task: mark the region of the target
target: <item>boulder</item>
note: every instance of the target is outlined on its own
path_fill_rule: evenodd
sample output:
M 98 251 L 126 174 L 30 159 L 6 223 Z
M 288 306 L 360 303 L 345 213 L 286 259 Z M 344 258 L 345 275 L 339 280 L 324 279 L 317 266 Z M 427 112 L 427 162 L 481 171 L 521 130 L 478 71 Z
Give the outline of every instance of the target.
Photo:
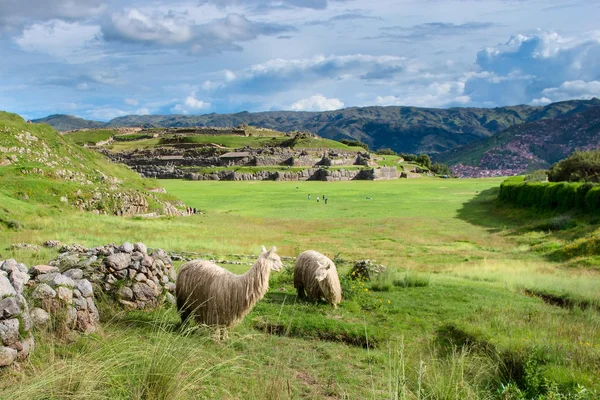
M 133 292 L 135 296 L 136 300 L 147 301 L 155 300 L 155 295 L 154 289 L 149 286 L 145 283 L 138 282 L 134 284 L 132 288 Z
M 125 286 L 120 289 L 119 289 L 118 293 L 117 293 L 120 299 L 128 301 L 134 300 L 133 299 L 134 294 L 131 288 Z
M 76 289 L 80 292 L 83 297 L 89 297 L 93 296 L 93 288 L 91 284 L 88 280 L 84 279 L 80 280 L 75 281 L 75 285 Z
M 21 308 L 16 298 L 14 297 L 8 297 L 0 300 L 0 320 L 13 318 L 17 316 L 21 313 Z
M 0 346 L 0 367 L 11 365 L 16 359 L 18 354 L 17 350 L 7 347 Z
M 45 326 L 49 323 L 50 319 L 50 315 L 44 310 L 41 308 L 36 307 L 32 309 L 30 313 L 30 317 L 32 322 L 35 327 L 41 327 Z
M 60 271 L 59 268 L 53 266 L 45 265 L 36 265 L 38 266 L 34 266 L 29 270 L 29 274 L 35 277 L 42 274 L 55 273 Z
M 13 346 L 18 342 L 19 338 L 19 320 L 15 318 L 11 319 L 0 321 L 0 343 L 6 346 Z
M 57 294 L 55 290 L 53 289 L 48 285 L 44 283 L 41 283 L 37 285 L 36 286 L 31 294 L 31 297 L 35 299 L 48 299 L 56 297 Z
M 119 249 L 121 252 L 128 253 L 132 253 L 134 250 L 134 245 L 128 242 L 126 242 L 121 245 Z
M 70 269 L 64 272 L 63 275 L 74 280 L 78 280 L 83 278 L 83 270 L 82 270 L 78 268 L 73 268 L 75 269 Z
M 4 298 L 10 296 L 16 296 L 17 293 L 15 289 L 12 285 L 9 280 L 6 276 L 0 276 L 0 298 Z
M 147 255 L 147 248 L 145 244 L 140 242 L 138 242 L 134 244 L 134 250 L 139 252 L 143 254 L 143 255 Z
M 109 256 L 104 260 L 105 266 L 112 268 L 117 271 L 122 270 L 128 267 L 131 261 L 131 256 L 127 253 L 117 253 Z

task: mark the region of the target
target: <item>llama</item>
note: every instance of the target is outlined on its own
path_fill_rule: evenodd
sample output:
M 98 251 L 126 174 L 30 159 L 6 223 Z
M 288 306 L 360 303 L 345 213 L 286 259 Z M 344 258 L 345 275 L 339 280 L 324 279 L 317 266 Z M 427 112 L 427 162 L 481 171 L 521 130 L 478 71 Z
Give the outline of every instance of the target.
M 203 260 L 194 260 L 183 265 L 178 274 L 176 288 L 177 308 L 184 322 L 192 315 L 199 324 L 214 326 L 218 328 L 231 328 L 241 321 L 251 310 L 258 301 L 263 298 L 268 289 L 270 270 L 280 271 L 283 266 L 280 258 L 276 253 L 276 246 L 267 252 L 263 245 L 262 252 L 253 267 L 243 275 L 236 275 L 209 261 Z
M 341 286 L 335 265 L 329 258 L 322 254 L 312 250 L 301 252 L 297 259 L 294 270 L 294 285 L 300 298 L 306 298 L 314 300 L 318 300 L 322 299 L 331 304 L 336 308 L 341 300 Z

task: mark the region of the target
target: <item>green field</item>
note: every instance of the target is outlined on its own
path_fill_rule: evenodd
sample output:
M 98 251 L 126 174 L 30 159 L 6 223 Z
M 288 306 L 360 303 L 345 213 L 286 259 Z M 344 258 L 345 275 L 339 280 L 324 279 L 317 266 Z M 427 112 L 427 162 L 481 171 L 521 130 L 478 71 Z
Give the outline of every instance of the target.
M 80 145 L 86 144 L 93 145 L 98 142 L 106 140 L 118 134 L 118 131 L 114 130 L 91 130 L 87 131 L 81 131 L 65 134 L 64 135 L 65 139 L 66 139 Z
M 337 262 L 340 274 L 345 276 L 352 260 L 369 259 L 388 265 L 388 273 L 373 282 L 356 282 L 342 277 L 344 299 L 339 308 L 297 301 L 289 272 L 271 275 L 270 291 L 225 342 L 214 342 L 209 333 L 181 330 L 174 309 L 126 314 L 104 307 L 102 332 L 69 343 L 57 338 L 41 343 L 22 371 L 0 371 L 0 398 L 205 399 L 491 399 L 550 398 L 596 399 L 600 388 L 600 274 L 592 267 L 554 262 L 547 252 L 533 250 L 538 244 L 558 242 L 557 233 L 527 229 L 534 219 L 552 219 L 554 215 L 534 215 L 499 207 L 495 199 L 502 179 L 447 180 L 426 178 L 412 180 L 337 182 L 218 182 L 160 181 L 167 191 L 203 213 L 195 216 L 147 220 L 86 214 L 70 211 L 60 213 L 8 197 L 5 207 L 24 225 L 20 230 L 0 228 L 0 259 L 12 257 L 30 264 L 46 262 L 55 254 L 50 249 L 35 253 L 3 249 L 15 242 L 40 243 L 50 238 L 87 245 L 142 241 L 151 246 L 228 258 L 233 254 L 256 255 L 261 245 L 278 247 L 279 255 L 294 256 L 306 249 L 319 250 Z M 580 229 L 594 230 L 594 226 L 573 216 Z M 568 306 L 559 306 L 548 299 L 572 299 Z M 242 273 L 247 266 L 226 266 L 235 272 Z M 327 205 L 315 200 L 325 194 L 329 200 Z

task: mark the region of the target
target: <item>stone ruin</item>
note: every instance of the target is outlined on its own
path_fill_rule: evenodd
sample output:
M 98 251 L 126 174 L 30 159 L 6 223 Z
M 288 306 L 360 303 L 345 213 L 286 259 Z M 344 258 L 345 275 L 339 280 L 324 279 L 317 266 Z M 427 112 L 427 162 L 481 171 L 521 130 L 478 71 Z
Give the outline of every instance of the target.
M 25 360 L 34 347 L 34 340 L 31 330 L 31 319 L 29 315 L 29 308 L 24 295 L 25 284 L 30 280 L 27 267 L 23 264 L 19 264 L 14 260 L 0 261 L 0 367 L 7 366 L 18 360 Z
M 99 317 L 94 301 L 92 284 L 83 278 L 82 270 L 69 270 L 62 274 L 56 267 L 40 265 L 28 269 L 26 265 L 10 259 L 0 263 L 0 367 L 8 366 L 15 362 L 26 359 L 34 347 L 33 329 L 49 329 L 57 332 L 78 331 L 86 334 L 94 332 L 97 328 Z
M 387 269 L 383 264 L 378 264 L 371 260 L 361 260 L 356 262 L 352 268 L 349 273 L 349 278 L 354 279 L 371 280 L 375 276 L 383 273 Z
M 153 309 L 167 302 L 174 304 L 175 300 L 174 294 L 175 290 L 176 273 L 169 256 L 163 249 L 158 249 L 149 254 L 146 246 L 142 243 L 133 244 L 126 242 L 119 246 L 112 244 L 88 249 L 80 245 L 74 245 L 62 246 L 59 256 L 48 264 L 63 270 L 70 268 L 79 268 L 85 277 L 100 290 L 106 293 L 125 308 L 130 310 L 137 309 Z

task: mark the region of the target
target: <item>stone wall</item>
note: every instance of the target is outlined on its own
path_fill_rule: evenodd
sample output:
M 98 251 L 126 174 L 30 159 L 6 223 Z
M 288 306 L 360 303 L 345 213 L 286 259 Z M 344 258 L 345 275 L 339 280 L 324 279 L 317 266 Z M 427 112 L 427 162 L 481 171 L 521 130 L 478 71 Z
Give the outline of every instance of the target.
M 396 167 L 382 167 L 377 168 L 354 170 L 337 169 L 333 170 L 325 168 L 311 168 L 299 171 L 260 171 L 252 173 L 246 172 L 241 173 L 229 170 L 203 174 L 201 173 L 188 173 L 184 174 L 184 178 L 190 180 L 257 181 L 265 180 L 282 181 L 338 181 L 361 180 L 376 180 L 397 179 L 400 175 Z

